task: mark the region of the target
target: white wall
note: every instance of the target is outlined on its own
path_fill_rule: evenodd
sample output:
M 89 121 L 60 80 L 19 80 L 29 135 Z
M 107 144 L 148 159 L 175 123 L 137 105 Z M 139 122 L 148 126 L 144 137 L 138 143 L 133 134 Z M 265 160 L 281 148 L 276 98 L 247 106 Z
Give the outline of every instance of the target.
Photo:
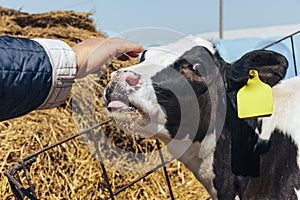
M 223 31 L 223 39 L 233 39 L 237 38 L 254 37 L 264 38 L 268 37 L 281 36 L 285 36 L 293 33 L 299 30 L 300 30 L 300 24 L 293 24 L 289 25 L 274 26 L 266 27 L 261 27 L 245 29 Z M 214 39 L 219 38 L 219 32 L 212 32 L 208 33 L 204 33 L 198 35 L 201 37 L 207 39 Z

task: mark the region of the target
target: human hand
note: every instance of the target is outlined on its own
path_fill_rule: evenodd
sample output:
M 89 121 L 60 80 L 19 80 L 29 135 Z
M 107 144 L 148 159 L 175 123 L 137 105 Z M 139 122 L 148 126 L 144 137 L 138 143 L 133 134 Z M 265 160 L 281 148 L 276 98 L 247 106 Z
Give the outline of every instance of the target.
M 105 64 L 110 60 L 115 57 L 121 60 L 126 60 L 130 58 L 123 53 L 125 53 L 131 57 L 136 57 L 144 50 L 142 46 L 126 40 L 118 38 L 89 38 L 73 46 L 72 49 L 75 51 L 77 59 L 77 65 L 78 69 L 77 73 L 76 78 L 82 78 L 98 70 Z

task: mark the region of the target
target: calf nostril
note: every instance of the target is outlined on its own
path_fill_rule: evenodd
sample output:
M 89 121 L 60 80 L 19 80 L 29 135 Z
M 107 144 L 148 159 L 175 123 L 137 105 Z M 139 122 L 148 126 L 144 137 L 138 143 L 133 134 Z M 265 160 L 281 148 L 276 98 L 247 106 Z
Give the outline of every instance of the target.
M 139 77 L 133 74 L 129 74 L 131 75 L 127 75 L 125 79 L 126 82 L 131 86 L 136 86 L 139 82 Z

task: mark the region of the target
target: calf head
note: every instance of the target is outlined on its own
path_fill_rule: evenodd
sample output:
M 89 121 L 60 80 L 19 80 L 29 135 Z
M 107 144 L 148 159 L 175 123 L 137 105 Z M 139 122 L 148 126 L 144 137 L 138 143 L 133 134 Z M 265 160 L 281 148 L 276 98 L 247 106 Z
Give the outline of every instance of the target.
M 120 126 L 127 131 L 135 132 L 139 132 L 146 136 L 156 136 L 165 140 L 188 138 L 190 141 L 203 139 L 208 128 L 211 116 L 211 100 L 209 96 L 208 88 L 217 84 L 214 80 L 218 70 L 214 63 L 212 56 L 215 51 L 212 44 L 205 40 L 201 40 L 202 46 L 197 47 L 195 42 L 190 42 L 184 39 L 176 43 L 165 46 L 153 47 L 147 50 L 141 59 L 141 63 L 130 67 L 121 69 L 113 73 L 110 81 L 105 90 L 104 98 L 109 111 Z M 221 78 L 218 83 L 223 83 Z
M 272 86 L 279 82 L 284 77 L 287 66 L 287 60 L 279 54 L 271 51 L 254 51 L 247 54 L 234 63 L 230 64 L 226 63 L 219 55 L 210 42 L 197 38 L 191 38 L 189 37 L 172 44 L 164 46 L 150 48 L 144 53 L 139 64 L 126 68 L 121 69 L 113 73 L 110 81 L 105 89 L 104 95 L 105 103 L 109 112 L 114 118 L 120 127 L 128 131 L 141 133 L 144 137 L 154 136 L 167 141 L 173 139 L 188 139 L 193 142 L 202 142 L 205 137 L 209 134 L 217 134 L 222 131 L 226 114 L 227 98 L 236 110 L 236 105 L 235 95 L 239 88 L 246 84 L 249 76 L 249 70 L 254 69 L 258 71 L 261 79 Z

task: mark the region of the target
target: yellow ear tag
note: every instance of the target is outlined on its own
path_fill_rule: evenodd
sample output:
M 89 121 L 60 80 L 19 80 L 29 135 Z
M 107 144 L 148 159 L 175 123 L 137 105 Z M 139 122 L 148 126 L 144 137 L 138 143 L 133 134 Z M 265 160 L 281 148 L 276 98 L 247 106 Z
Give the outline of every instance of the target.
M 263 117 L 270 116 L 273 112 L 273 105 L 272 88 L 267 84 L 263 83 L 260 79 L 256 70 L 250 70 L 249 72 L 249 76 L 250 76 L 246 85 L 239 90 L 237 94 L 237 101 L 238 117 L 241 118 L 246 118 Z

